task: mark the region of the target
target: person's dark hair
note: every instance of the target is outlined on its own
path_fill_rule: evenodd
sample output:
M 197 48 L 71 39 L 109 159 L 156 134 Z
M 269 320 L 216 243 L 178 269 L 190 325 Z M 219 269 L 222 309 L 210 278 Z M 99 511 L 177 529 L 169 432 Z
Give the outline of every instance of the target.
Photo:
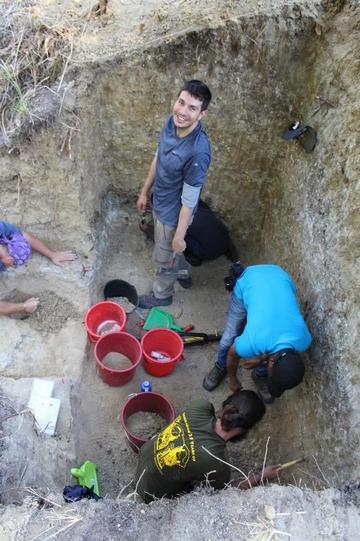
M 250 390 L 239 390 L 227 398 L 222 404 L 223 410 L 220 419 L 223 430 L 228 431 L 232 430 L 234 428 L 241 428 L 248 430 L 254 426 L 257 422 L 261 420 L 265 413 L 266 409 L 264 404 L 257 394 Z
M 201 101 L 201 112 L 207 109 L 212 97 L 211 91 L 206 84 L 201 81 L 197 80 L 191 80 L 186 82 L 179 92 L 179 96 L 182 91 L 186 91 L 193 96 L 197 98 Z

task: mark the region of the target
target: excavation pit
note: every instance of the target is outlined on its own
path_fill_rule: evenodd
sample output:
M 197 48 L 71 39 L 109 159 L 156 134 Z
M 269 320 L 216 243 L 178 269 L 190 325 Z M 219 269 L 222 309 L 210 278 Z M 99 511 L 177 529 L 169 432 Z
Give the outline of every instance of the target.
M 355 59 L 359 17 L 354 1 L 288 1 L 284 5 L 264 0 L 256 8 L 251 0 L 240 6 L 200 2 L 191 13 L 176 3 L 176 10 L 161 2 L 162 12 L 150 2 L 132 12 L 127 2 L 111 7 L 114 20 L 90 19 L 88 30 L 96 28 L 101 39 L 94 41 L 84 29 L 74 63 L 65 74 L 66 92 L 60 96 L 61 121 L 34 126 L 1 150 L 2 218 L 18 224 L 60 249 L 75 248 L 79 259 L 61 269 L 35 254 L 26 266 L 0 277 L 0 299 L 37 295 L 41 298 L 40 312 L 23 319 L 1 318 L 1 454 L 0 486 L 4 505 L 22 505 L 29 487 L 60 496 L 65 485 L 71 483 L 70 467 L 78 467 L 87 459 L 97 463 L 100 491 L 111 499 L 131 495 L 136 461 L 116 418 L 130 393 L 137 393 L 148 375 L 140 364 L 132 380 L 120 387 L 109 387 L 98 376 L 92 345 L 88 344 L 82 316 L 92 304 L 103 300 L 104 285 L 118 276 L 134 285 L 139 294 L 150 291 L 153 277 L 152 246 L 139 229 L 140 218 L 136 212 L 136 196 L 155 151 L 161 126 L 184 79 L 206 79 L 215 96 L 205 125 L 212 142 L 213 161 L 203 198 L 219 211 L 229 227 L 243 264 L 269 262 L 281 264 L 296 281 L 300 304 L 315 340 L 305 358 L 306 376 L 302 385 L 287 393 L 269 407 L 265 417 L 244 442 L 229 445 L 229 461 L 247 472 L 261 468 L 266 454 L 268 464 L 306 457 L 305 462 L 282 476 L 282 484 L 318 490 L 341 485 L 359 475 L 359 352 L 357 344 L 359 228 L 357 181 L 359 177 L 358 136 L 354 131 L 359 112 L 359 66 Z M 221 331 L 229 298 L 222 285 L 230 262 L 224 257 L 194 268 L 194 286 L 190 291 L 177 288 L 174 304 L 169 309 L 179 325 L 193 324 L 199 332 Z M 226 382 L 209 395 L 202 387 L 202 379 L 214 362 L 217 346 L 213 343 L 186 349 L 184 359 L 168 377 L 152 379 L 153 389 L 172 398 L 177 414 L 195 397 L 209 398 L 217 410 L 229 393 Z M 53 396 L 62 400 L 55 438 L 40 435 L 27 406 L 34 376 L 55 381 Z M 281 133 L 294 119 L 310 123 L 318 131 L 318 145 L 308 154 L 297 142 L 281 140 Z M 141 340 L 141 312 L 137 309 L 128 314 L 125 330 Z M 216 525 L 221 517 L 214 517 L 215 537 L 231 538 Z M 240 375 L 245 388 L 254 388 L 248 372 Z M 132 17 L 116 23 L 121 8 Z M 174 505 L 186 506 L 187 496 Z M 184 540 L 192 536 L 180 527 Z M 121 52 L 114 38 L 123 39 Z

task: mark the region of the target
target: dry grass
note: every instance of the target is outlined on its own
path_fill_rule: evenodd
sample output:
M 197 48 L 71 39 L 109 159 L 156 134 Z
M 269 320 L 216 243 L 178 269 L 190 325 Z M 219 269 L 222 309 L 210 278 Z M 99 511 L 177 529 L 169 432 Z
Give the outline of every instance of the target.
M 82 521 L 82 516 L 79 515 L 77 509 L 69 507 L 67 509 L 65 506 L 54 509 L 52 509 L 48 519 L 49 527 L 34 537 L 32 537 L 30 541 L 47 541 L 55 538 L 59 538 L 59 535 L 63 533 L 70 528 L 74 526 L 78 523 Z
M 60 20 L 48 19 L 37 9 L 34 1 L 28 0 L 3 0 L 1 4 L 2 14 L 0 21 L 0 95 L 1 127 L 3 139 L 7 142 L 14 134 L 19 132 L 25 123 L 33 123 L 39 119 L 32 109 L 32 102 L 42 89 L 50 89 L 58 95 L 61 101 L 61 90 L 65 73 L 70 61 L 72 53 L 74 36 L 78 29 L 69 20 L 64 17 Z M 58 81 L 54 91 L 50 88 Z

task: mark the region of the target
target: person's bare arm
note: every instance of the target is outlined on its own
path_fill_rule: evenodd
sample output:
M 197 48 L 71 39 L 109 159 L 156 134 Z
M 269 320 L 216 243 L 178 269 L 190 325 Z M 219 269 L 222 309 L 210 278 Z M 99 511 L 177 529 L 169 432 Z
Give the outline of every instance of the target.
M 242 490 L 246 490 L 255 486 L 257 486 L 263 483 L 271 480 L 277 478 L 280 472 L 280 465 L 269 465 L 264 469 L 263 474 L 250 474 L 247 479 L 239 480 L 240 479 L 235 479 L 230 482 L 230 485 L 238 488 Z
M 32 297 L 24 302 L 20 303 L 13 303 L 5 301 L 0 301 L 0 315 L 9 315 L 17 313 L 21 313 L 23 312 L 30 313 L 34 312 L 37 308 L 39 303 L 39 298 Z
M 76 254 L 70 251 L 53 251 L 34 235 L 30 233 L 24 232 L 23 235 L 28 241 L 32 249 L 45 256 L 55 264 L 59 266 L 63 266 L 62 262 L 68 261 L 72 261 L 76 258 Z
M 241 366 L 248 369 L 251 369 L 255 368 L 268 359 L 268 353 L 264 353 L 257 356 L 241 358 L 240 362 Z
M 137 201 L 137 210 L 141 213 L 145 211 L 148 203 L 149 193 L 154 183 L 155 179 L 156 168 L 157 158 L 157 152 L 153 159 L 147 176 L 145 180 Z
M 187 230 L 191 222 L 192 217 L 193 213 L 193 209 L 188 207 L 182 206 L 180 212 L 177 226 L 175 234 L 173 239 L 172 246 L 173 250 L 178 253 L 182 253 L 186 250 L 186 245 L 185 238 Z
M 237 369 L 240 358 L 235 352 L 234 346 L 232 345 L 229 350 L 227 357 L 227 370 L 229 377 L 229 388 L 234 392 L 242 388 L 240 383 L 237 378 Z

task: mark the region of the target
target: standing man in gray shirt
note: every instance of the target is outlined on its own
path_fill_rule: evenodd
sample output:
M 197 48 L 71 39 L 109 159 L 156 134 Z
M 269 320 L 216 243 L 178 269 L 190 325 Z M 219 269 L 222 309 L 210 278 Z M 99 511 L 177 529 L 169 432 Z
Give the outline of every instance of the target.
M 192 80 L 187 82 L 181 90 L 170 114 L 166 120 L 161 133 L 160 142 L 137 201 L 138 212 L 144 212 L 148 204 L 150 191 L 153 186 L 153 201 L 154 235 L 155 244 L 153 258 L 158 268 L 151 295 L 140 295 L 139 308 L 150 308 L 154 306 L 166 306 L 172 304 L 175 283 L 177 279 L 182 287 L 191 287 L 191 265 L 185 260 L 184 253 L 186 248 L 185 235 L 195 213 L 211 160 L 210 143 L 201 123 L 201 119 L 206 116 L 211 97 L 210 89 L 202 81 Z

